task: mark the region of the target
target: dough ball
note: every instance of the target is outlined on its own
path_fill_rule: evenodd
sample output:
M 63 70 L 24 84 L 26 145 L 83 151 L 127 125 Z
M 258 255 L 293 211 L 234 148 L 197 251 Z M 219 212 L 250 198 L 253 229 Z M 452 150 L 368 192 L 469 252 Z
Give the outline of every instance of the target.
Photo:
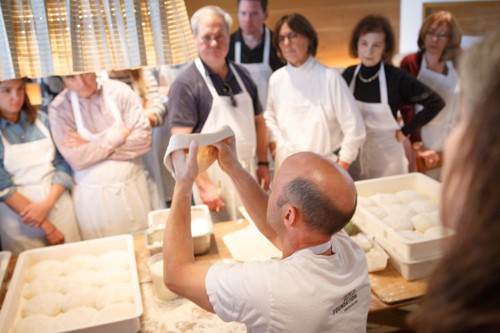
M 54 316 L 58 315 L 61 311 L 63 297 L 60 293 L 48 292 L 46 293 L 42 293 L 37 295 L 30 300 L 26 302 L 22 308 L 21 313 L 21 317 L 24 318 L 34 315 L 39 314 L 50 316 Z
M 92 270 L 84 269 L 72 273 L 64 278 L 61 286 L 61 291 L 64 293 L 68 293 L 69 291 L 81 288 L 83 286 L 98 286 L 98 282 L 99 278 L 98 276 L 98 272 Z
M 61 276 L 63 271 L 63 262 L 56 260 L 46 260 L 38 263 L 33 266 L 27 270 L 25 277 L 25 282 L 30 282 L 38 277 L 57 276 Z
M 377 194 L 371 196 L 370 198 L 377 203 L 378 206 L 383 206 L 391 204 L 401 204 L 401 202 L 395 194 L 389 193 L 375 193 Z
M 133 298 L 131 285 L 128 283 L 116 283 L 114 284 L 109 284 L 101 288 L 96 298 L 95 304 L 97 309 L 102 309 L 109 305 L 124 302 L 133 302 Z
M 80 288 L 74 289 L 69 291 L 64 297 L 62 303 L 62 311 L 65 312 L 69 311 L 75 308 L 84 307 L 95 307 L 95 303 L 97 296 L 99 292 L 99 288 L 90 286 L 81 286 Z
M 422 233 L 426 233 L 424 232 L 431 227 L 435 226 L 440 225 L 440 221 L 439 218 L 438 213 L 436 210 L 435 212 L 427 213 L 422 213 L 418 214 L 411 218 L 412 223 L 415 230 Z
M 121 318 L 128 318 L 136 315 L 137 314 L 135 305 L 130 302 L 122 302 L 120 303 L 112 304 L 105 307 L 99 311 L 95 318 L 95 322 L 106 322 L 114 320 Z
M 61 285 L 62 277 L 56 277 L 50 276 L 42 277 L 44 276 L 33 279 L 33 281 L 25 286 L 23 292 L 23 297 L 28 300 L 39 294 L 46 292 L 54 292 L 61 293 Z
M 427 229 L 424 234 L 425 237 L 443 237 L 444 235 L 444 228 L 440 225 L 436 225 Z
M 54 322 L 54 318 L 49 316 L 40 314 L 35 314 L 37 315 L 32 315 L 22 319 L 16 322 L 13 327 L 11 333 L 45 333 L 53 331 Z
M 125 251 L 111 251 L 103 254 L 98 258 L 97 269 L 100 270 L 111 267 L 118 266 L 128 270 L 130 262 L 130 255 Z
M 402 215 L 408 218 L 409 218 L 417 214 L 417 212 L 411 207 L 405 205 L 399 204 L 392 204 L 384 206 L 384 208 L 388 214 L 389 215 Z
M 93 255 L 76 255 L 66 260 L 63 265 L 63 274 L 68 275 L 76 271 L 84 269 L 94 270 L 97 264 L 97 257 Z
M 407 204 L 413 201 L 417 200 L 421 200 L 426 198 L 424 195 L 414 190 L 404 190 L 400 191 L 395 194 L 396 196 L 402 203 Z
M 413 226 L 411 221 L 408 217 L 401 215 L 388 215 L 388 216 L 384 218 L 384 222 L 385 222 L 391 226 L 391 227 L 397 231 L 404 230 L 413 230 Z
M 383 208 L 379 207 L 368 207 L 369 211 L 374 214 L 374 215 L 380 219 L 382 219 L 388 215 L 386 211 Z
M 377 206 L 376 202 L 370 198 L 368 197 L 358 197 L 358 203 L 366 207 L 372 207 Z
M 99 311 L 93 307 L 82 306 L 84 307 L 77 307 L 72 309 L 67 312 L 61 314 L 54 318 L 53 331 L 59 331 L 64 332 L 86 326 L 95 321 L 95 318 Z
M 412 230 L 401 230 L 403 231 L 399 231 L 401 235 L 410 240 L 421 240 L 425 236 L 420 232 Z
M 429 213 L 433 212 L 438 211 L 438 205 L 434 202 L 430 200 L 417 200 L 412 202 L 408 204 L 418 213 Z
M 362 235 L 360 234 L 356 234 L 358 235 L 351 236 L 351 239 L 365 252 L 369 251 L 372 247 L 373 245 L 371 241 Z
M 120 282 L 129 282 L 131 278 L 131 274 L 130 271 L 121 267 L 109 267 L 109 268 L 98 271 L 98 277 L 97 286 L 102 287 L 109 284 Z

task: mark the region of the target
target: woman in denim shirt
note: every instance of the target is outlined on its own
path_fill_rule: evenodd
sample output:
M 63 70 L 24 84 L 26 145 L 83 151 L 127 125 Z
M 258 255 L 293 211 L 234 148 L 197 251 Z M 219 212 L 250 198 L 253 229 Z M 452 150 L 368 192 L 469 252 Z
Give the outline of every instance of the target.
M 15 255 L 27 249 L 66 242 L 78 241 L 81 239 L 75 217 L 71 198 L 67 190 L 71 189 L 72 183 L 70 168 L 57 151 L 50 135 L 47 116 L 41 112 L 37 112 L 31 105 L 25 93 L 25 84 L 23 79 L 0 81 L 0 233 L 2 248 L 10 251 Z

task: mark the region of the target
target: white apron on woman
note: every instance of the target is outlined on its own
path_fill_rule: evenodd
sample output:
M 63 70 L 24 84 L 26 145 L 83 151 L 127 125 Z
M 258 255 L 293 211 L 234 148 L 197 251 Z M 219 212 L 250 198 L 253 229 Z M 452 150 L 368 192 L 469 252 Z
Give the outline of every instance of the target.
M 295 153 L 305 151 L 313 152 L 336 161 L 338 157 L 333 154 L 333 149 L 331 143 L 331 136 L 325 111 L 319 102 L 314 104 L 308 99 L 303 99 L 300 105 L 296 100 L 290 99 L 284 101 L 281 108 L 285 112 L 277 112 L 277 119 L 283 139 L 276 140 L 275 165 L 277 171 L 286 158 Z
M 360 110 L 364 120 L 366 128 L 366 138 L 357 159 L 350 167 L 349 172 L 354 180 L 358 180 L 375 178 L 408 173 L 408 161 L 406 157 L 402 143 L 398 142 L 396 138 L 396 131 L 400 128 L 393 115 L 389 105 L 385 72 L 383 63 L 381 63 L 379 78 L 380 96 L 380 103 L 368 103 L 357 101 L 358 106 Z M 361 64 L 356 67 L 350 86 L 351 91 L 354 95 L 356 80 Z
M 198 57 L 195 61 L 196 66 L 203 78 L 212 96 L 212 106 L 206 121 L 200 133 L 209 133 L 218 130 L 225 125 L 229 125 L 236 134 L 236 147 L 238 159 L 242 165 L 251 175 L 255 175 L 256 132 L 254 110 L 252 100 L 245 86 L 234 67 L 230 65 L 232 71 L 243 92 L 233 95 L 237 103 L 237 107 L 232 107 L 230 96 L 219 96 L 212 82 L 206 75 L 204 66 Z M 221 221 L 231 219 L 235 219 L 237 215 L 237 209 L 241 202 L 231 180 L 220 168 L 218 163 L 214 163 L 206 172 L 212 183 L 219 188 L 221 197 L 225 204 L 225 212 L 215 217 L 217 221 Z M 201 201 L 195 185 L 194 197 L 196 203 L 201 204 Z
M 55 147 L 48 130 L 38 118 L 35 123 L 46 138 L 35 141 L 12 145 L 2 137 L 4 148 L 4 168 L 10 174 L 18 192 L 32 202 L 38 202 L 44 200 L 50 191 L 55 170 L 53 163 L 56 152 Z M 1 223 L 0 227 L 2 248 L 9 251 L 16 255 L 25 250 L 50 245 L 42 229 L 31 227 L 21 222 L 20 216 L 9 208 L 6 204 L 2 203 L 0 207 Z M 64 234 L 66 243 L 80 241 L 81 239 L 71 198 L 68 192 L 64 191 L 46 218 Z
M 446 64 L 448 71 L 446 75 L 429 70 L 424 56 L 421 64 L 421 68 L 418 74 L 417 79 L 427 85 L 441 96 L 446 103 L 444 108 L 428 123 L 422 127 L 421 132 L 422 141 L 426 149 L 437 151 L 443 151 L 445 139 L 447 138 L 457 120 L 459 113 L 459 83 L 458 76 L 451 61 L 447 61 Z M 441 168 L 426 171 L 426 174 L 434 178 L 439 180 Z M 417 113 L 421 108 L 419 106 Z
M 235 42 L 235 53 L 234 55 L 235 63 L 242 65 L 244 67 L 250 72 L 252 80 L 253 80 L 257 87 L 258 92 L 259 100 L 261 104 L 264 109 L 266 108 L 268 91 L 269 79 L 272 73 L 272 69 L 269 64 L 270 55 L 271 49 L 271 40 L 269 28 L 265 27 L 264 30 L 264 38 L 263 63 L 241 63 L 241 47 L 242 49 L 241 41 Z
M 123 161 L 111 160 L 105 160 L 85 169 L 74 171 L 75 184 L 73 198 L 77 217 L 83 239 L 90 239 L 126 233 L 130 233 L 142 230 L 147 227 L 147 215 L 151 208 L 151 201 L 141 156 L 130 160 Z M 89 141 L 95 141 L 99 134 L 92 133 L 84 127 L 78 100 L 77 94 L 71 91 L 71 103 L 79 135 Z M 114 101 L 103 92 L 103 98 L 106 105 L 112 113 L 116 123 L 123 121 Z

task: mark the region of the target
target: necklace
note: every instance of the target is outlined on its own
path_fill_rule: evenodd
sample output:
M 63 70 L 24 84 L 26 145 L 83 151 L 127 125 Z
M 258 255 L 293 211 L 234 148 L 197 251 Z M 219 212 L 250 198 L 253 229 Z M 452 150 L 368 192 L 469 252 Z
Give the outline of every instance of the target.
M 361 73 L 360 71 L 358 75 L 360 80 L 364 83 L 369 83 L 376 79 L 379 75 L 380 71 L 379 69 L 374 75 L 367 79 L 362 77 Z

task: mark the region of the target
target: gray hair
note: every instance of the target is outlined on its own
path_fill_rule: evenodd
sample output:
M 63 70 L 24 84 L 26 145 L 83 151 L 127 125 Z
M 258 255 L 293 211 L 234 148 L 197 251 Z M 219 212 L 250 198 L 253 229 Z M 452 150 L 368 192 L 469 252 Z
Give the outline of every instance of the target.
M 282 207 L 283 205 L 288 203 L 297 206 L 303 215 L 304 222 L 311 228 L 323 232 L 324 234 L 331 235 L 341 230 L 351 219 L 356 209 L 356 204 L 344 211 L 324 193 L 314 183 L 309 180 L 300 177 L 290 181 L 285 185 L 282 193 L 277 202 L 278 207 Z
M 192 30 L 195 35 L 198 33 L 198 23 L 201 17 L 208 14 L 214 14 L 222 18 L 226 24 L 227 31 L 229 33 L 233 23 L 233 20 L 229 13 L 228 13 L 218 6 L 206 6 L 199 9 L 192 15 L 191 20 L 191 26 Z

